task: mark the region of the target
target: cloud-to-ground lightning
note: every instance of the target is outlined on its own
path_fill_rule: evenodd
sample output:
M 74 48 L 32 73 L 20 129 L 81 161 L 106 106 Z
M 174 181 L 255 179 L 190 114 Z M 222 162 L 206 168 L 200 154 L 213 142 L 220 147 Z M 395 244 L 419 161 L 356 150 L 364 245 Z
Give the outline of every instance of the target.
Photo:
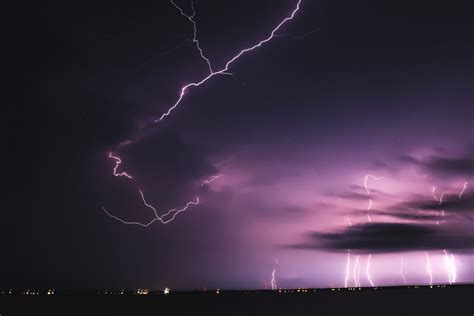
M 117 170 L 122 162 L 121 158 L 114 156 L 112 152 L 109 152 L 108 157 L 114 160 L 115 160 L 115 166 L 113 170 L 114 177 L 115 176 L 124 176 L 130 179 L 134 178 L 126 172 L 118 172 Z
M 406 278 L 404 274 L 403 266 L 404 264 L 404 260 L 403 256 L 401 256 L 400 267 L 400 274 L 403 280 L 405 285 L 407 284 L 407 282 Z
M 272 271 L 271 286 L 272 290 L 277 290 L 277 286 L 276 273 L 276 266 Z M 275 262 L 277 266 L 278 264 L 278 258 L 275 258 Z
M 276 269 L 273 269 L 272 271 L 272 275 L 271 284 L 272 290 L 276 290 L 277 288 L 277 283 L 275 273 L 276 273 Z
M 161 222 L 162 224 L 166 224 L 174 220 L 176 216 L 180 213 L 184 211 L 191 205 L 195 205 L 199 204 L 199 197 L 197 197 L 195 201 L 188 202 L 183 208 L 179 209 L 172 209 L 161 215 L 159 215 L 155 207 L 149 204 L 145 199 L 143 192 L 139 190 L 140 195 L 143 202 L 145 206 L 153 210 L 154 215 L 153 219 L 145 223 L 134 221 L 127 221 L 120 218 L 114 215 L 107 211 L 105 207 L 102 206 L 103 211 L 110 217 L 115 219 L 119 221 L 124 224 L 131 225 L 138 225 L 143 227 L 147 227 L 157 221 Z M 170 218 L 166 219 L 171 213 Z
M 210 67 L 210 63 L 208 64 L 210 69 L 210 74 L 209 74 L 199 81 L 190 83 L 183 86 L 180 90 L 179 96 L 175 103 L 164 113 L 157 119 L 156 118 L 155 123 L 161 121 L 171 113 L 181 102 L 187 90 L 192 87 L 197 87 L 203 84 L 210 79 L 217 75 L 229 74 L 229 67 L 244 54 L 257 48 L 270 41 L 274 37 L 276 32 L 287 22 L 293 19 L 295 15 L 299 10 L 301 2 L 301 0 L 298 0 L 296 6 L 293 10 L 290 15 L 285 18 L 271 31 L 270 35 L 256 44 L 250 47 L 243 49 L 237 54 L 228 60 L 223 68 L 217 71 L 212 71 L 212 67 Z M 188 18 L 193 24 L 195 26 L 193 18 Z M 188 17 L 185 13 L 184 15 Z
M 366 271 L 367 278 L 372 287 L 374 287 L 375 286 L 370 273 L 370 268 L 371 256 L 372 256 L 370 253 L 367 260 Z
M 426 266 L 426 273 L 428 274 L 429 278 L 429 285 L 432 285 L 433 283 L 433 275 L 431 265 L 431 260 L 429 255 L 428 252 L 425 251 L 426 261 L 427 259 Z
M 348 286 L 348 281 L 350 273 L 350 266 L 351 262 L 350 251 L 348 251 L 347 255 L 346 272 L 345 276 L 344 287 L 347 288 Z
M 358 255 L 357 254 L 355 261 L 354 267 L 353 270 L 353 274 L 354 286 L 356 287 L 360 287 L 360 267 L 359 260 L 360 256 Z
M 371 197 L 370 199 L 370 190 L 368 184 L 369 179 L 372 179 L 376 181 L 383 179 L 383 177 L 377 177 L 373 175 L 365 175 L 364 178 L 364 187 L 366 191 L 367 195 L 369 195 L 369 202 L 367 210 L 367 216 L 368 222 L 372 222 L 372 220 L 369 212 L 373 204 L 373 201 Z M 372 254 L 369 254 L 366 265 L 366 270 L 367 278 L 372 287 L 374 287 L 374 284 L 371 277 L 370 272 L 370 262 Z
M 444 258 L 446 266 L 447 266 L 448 274 L 448 280 L 450 284 L 455 283 L 457 274 L 456 271 L 455 260 L 453 254 L 448 254 L 446 250 L 444 250 L 444 254 L 445 254 Z

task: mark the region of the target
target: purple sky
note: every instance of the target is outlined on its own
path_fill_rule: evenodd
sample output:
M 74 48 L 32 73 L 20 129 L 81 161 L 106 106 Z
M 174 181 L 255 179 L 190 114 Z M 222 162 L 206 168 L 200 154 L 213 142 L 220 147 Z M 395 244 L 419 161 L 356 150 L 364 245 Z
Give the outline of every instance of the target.
M 472 88 L 473 45 L 466 27 L 471 21 L 463 7 L 433 7 L 430 12 L 415 4 L 408 12 L 402 4 L 375 4 L 362 8 L 348 2 L 302 1 L 300 10 L 276 34 L 282 35 L 245 54 L 228 68 L 233 75 L 217 75 L 199 87 L 190 88 L 170 115 L 156 124 L 152 122 L 178 100 L 180 87 L 200 80 L 210 72 L 192 42 L 192 24 L 167 1 L 150 7 L 121 7 L 67 8 L 58 3 L 41 9 L 46 19 L 42 38 L 28 33 L 32 41 L 24 50 L 41 43 L 37 56 L 22 64 L 32 88 L 26 88 L 24 100 L 11 99 L 8 149 L 13 154 L 10 184 L 15 189 L 7 202 L 7 222 L 28 224 L 7 227 L 4 240 L 14 238 L 17 242 L 4 244 L 11 256 L 0 279 L 7 286 L 82 288 L 94 287 L 199 289 L 206 288 L 269 288 L 274 269 L 278 287 L 331 287 L 354 286 L 360 269 L 360 285 L 369 286 L 368 272 L 374 285 L 426 284 L 474 282 L 473 265 L 474 233 L 474 112 Z M 222 69 L 232 55 L 263 40 L 295 7 L 297 1 L 247 2 L 225 5 L 203 0 L 195 2 L 198 38 L 214 69 Z M 107 216 L 101 207 L 122 220 L 149 223 L 154 217 L 153 210 L 142 203 L 139 190 L 160 215 L 199 197 L 199 205 L 192 205 L 165 226 L 157 220 L 148 227 L 127 225 Z M 117 170 L 133 177 L 113 176 L 115 160 L 108 157 L 109 151 L 122 160 Z M 176 1 L 189 15 L 192 9 L 187 1 Z

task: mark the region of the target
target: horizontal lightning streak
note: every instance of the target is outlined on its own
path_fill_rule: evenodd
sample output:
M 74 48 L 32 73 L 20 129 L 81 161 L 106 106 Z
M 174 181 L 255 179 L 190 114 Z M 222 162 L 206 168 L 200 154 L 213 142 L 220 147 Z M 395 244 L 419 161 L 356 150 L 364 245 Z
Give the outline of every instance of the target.
M 110 217 L 116 219 L 124 224 L 131 225 L 138 225 L 144 227 L 148 227 L 153 223 L 157 221 L 161 222 L 162 224 L 166 224 L 174 220 L 177 215 L 182 212 L 186 210 L 191 205 L 199 205 L 199 197 L 197 197 L 195 201 L 191 201 L 186 204 L 183 208 L 176 210 L 177 209 L 172 209 L 160 216 L 157 211 L 156 208 L 149 204 L 145 199 L 143 192 L 139 190 L 140 195 L 144 205 L 152 210 L 154 214 L 154 218 L 150 221 L 146 223 L 143 223 L 135 221 L 127 221 L 120 218 L 108 212 L 104 206 L 102 206 L 103 211 Z M 163 219 L 171 214 L 173 215 L 168 219 Z

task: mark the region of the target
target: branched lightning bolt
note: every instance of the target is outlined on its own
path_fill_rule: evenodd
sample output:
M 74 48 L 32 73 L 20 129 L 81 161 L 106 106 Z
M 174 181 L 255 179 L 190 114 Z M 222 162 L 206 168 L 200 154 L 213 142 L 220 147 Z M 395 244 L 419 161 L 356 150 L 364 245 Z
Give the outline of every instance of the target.
M 117 172 L 117 170 L 119 167 L 122 161 L 119 157 L 115 156 L 114 156 L 112 152 L 109 152 L 108 157 L 114 160 L 115 160 L 115 166 L 113 170 L 113 172 L 114 176 L 118 177 L 119 176 L 124 176 L 130 179 L 134 178 L 126 172 Z
M 194 18 L 195 14 L 194 3 L 192 0 L 191 3 L 192 15 L 187 15 L 182 8 L 177 5 L 173 0 L 170 0 L 173 6 L 177 8 L 182 16 L 186 17 L 192 24 L 193 26 L 193 37 L 192 42 L 195 43 L 196 47 L 198 50 L 202 59 L 204 59 L 208 66 L 209 72 L 211 73 L 213 72 L 210 60 L 205 56 L 199 42 L 197 38 L 197 26 L 195 21 Z
M 181 88 L 179 97 L 175 103 L 158 119 L 154 121 L 155 123 L 162 120 L 172 112 L 180 103 L 186 91 L 191 87 L 197 87 L 204 83 L 208 80 L 217 75 L 233 75 L 228 70 L 231 65 L 244 54 L 261 46 L 272 39 L 277 31 L 288 21 L 293 19 L 300 7 L 301 0 L 299 0 L 290 15 L 283 19 L 271 32 L 269 36 L 250 47 L 244 49 L 227 61 L 224 68 L 214 71 L 210 61 L 204 54 L 197 37 L 197 26 L 194 18 L 196 14 L 193 1 L 191 3 L 192 15 L 187 14 L 174 0 L 170 0 L 171 4 L 179 11 L 182 16 L 186 17 L 193 26 L 193 37 L 192 41 L 196 46 L 202 59 L 206 62 L 209 70 L 209 74 L 199 81 L 190 83 Z M 174 219 L 176 215 L 185 210 L 191 205 L 199 203 L 199 197 L 194 201 L 188 202 L 184 208 L 178 210 L 173 209 L 164 214 L 159 216 L 155 208 L 151 205 L 147 203 L 141 190 L 139 190 L 143 203 L 154 211 L 155 217 L 149 222 L 145 223 L 126 221 L 110 213 L 103 206 L 102 208 L 107 215 L 125 224 L 139 225 L 145 227 L 147 227 L 157 220 L 164 224 L 168 223 Z M 118 172 L 117 169 L 121 163 L 121 159 L 110 152 L 108 157 L 115 160 L 115 166 L 112 173 L 116 176 L 123 176 L 132 180 L 132 176 L 126 172 Z M 216 175 L 201 183 L 201 186 L 208 184 L 217 179 L 221 175 Z M 133 140 L 126 140 L 119 145 L 122 146 L 130 144 Z M 163 219 L 170 214 L 173 214 L 169 220 Z
M 295 9 L 272 30 L 269 36 L 250 47 L 244 49 L 227 61 L 224 68 L 217 71 L 213 71 L 207 58 L 203 54 L 200 55 L 208 62 L 210 73 L 199 81 L 190 83 L 183 86 L 180 90 L 179 96 L 176 102 L 164 113 L 159 117 L 161 118 L 155 120 L 155 122 L 159 122 L 169 115 L 181 102 L 187 90 L 192 87 L 197 87 L 203 84 L 210 79 L 216 75 L 229 74 L 228 70 L 231 65 L 244 54 L 257 48 L 274 38 L 276 32 L 288 21 L 292 20 L 297 12 L 299 11 L 301 0 L 298 0 Z M 191 16 L 186 15 L 180 8 L 173 3 L 182 13 L 186 17 L 196 26 L 193 18 L 194 14 Z M 197 40 L 196 39 L 196 44 L 201 53 L 203 52 L 199 47 Z
M 183 208 L 179 209 L 172 209 L 168 211 L 162 215 L 158 215 L 158 212 L 155 207 L 149 204 L 145 199 L 143 192 L 139 190 L 140 195 L 144 205 L 152 210 L 154 214 L 154 218 L 148 222 L 144 223 L 133 221 L 127 221 L 120 218 L 108 212 L 104 206 L 102 206 L 103 211 L 110 217 L 116 219 L 124 224 L 133 225 L 138 225 L 143 227 L 147 227 L 157 221 L 161 222 L 162 224 L 166 224 L 174 220 L 176 216 L 180 213 L 184 211 L 191 205 L 195 205 L 199 204 L 199 197 L 197 197 L 195 201 L 188 202 Z M 171 214 L 173 215 L 168 219 L 164 219 Z

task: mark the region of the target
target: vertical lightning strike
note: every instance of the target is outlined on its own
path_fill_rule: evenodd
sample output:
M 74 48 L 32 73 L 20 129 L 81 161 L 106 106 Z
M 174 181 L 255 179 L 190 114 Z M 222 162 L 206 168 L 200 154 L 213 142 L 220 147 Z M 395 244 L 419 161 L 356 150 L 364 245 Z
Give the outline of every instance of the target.
M 359 255 L 357 255 L 354 266 L 353 270 L 353 274 L 354 286 L 356 287 L 360 287 L 360 274 Z
M 370 272 L 370 266 L 371 256 L 373 255 L 369 254 L 367 261 L 366 270 L 367 278 L 372 287 L 374 287 L 375 286 L 372 280 Z
M 370 190 L 368 184 L 369 179 L 372 179 L 377 181 L 383 179 L 383 177 L 377 177 L 373 175 L 365 175 L 364 177 L 363 184 L 364 182 L 364 187 L 368 196 L 369 196 L 369 203 L 367 209 L 367 211 L 371 211 L 369 210 L 371 209 L 373 204 L 373 200 L 370 197 Z M 367 218 L 369 222 L 372 222 L 372 220 L 369 212 L 367 212 Z
M 436 193 L 436 187 L 432 186 L 432 195 L 435 200 L 439 202 L 438 196 L 437 198 L 435 191 Z
M 466 181 L 465 183 L 464 181 L 463 187 L 459 194 L 459 199 L 461 198 L 464 192 L 467 188 L 468 184 L 468 181 Z
M 401 256 L 400 269 L 400 273 L 402 277 L 402 278 L 404 281 L 405 286 L 407 283 L 406 277 L 405 277 L 403 269 L 403 265 L 404 261 L 403 256 Z
M 276 273 L 276 267 L 272 270 L 272 274 L 271 285 L 272 290 L 277 290 L 277 286 Z M 278 262 L 278 258 L 275 258 L 275 264 L 278 265 L 279 261 Z
M 272 290 L 276 290 L 277 289 L 277 285 L 275 273 L 276 273 L 276 269 L 273 269 L 272 272 L 271 286 Z
M 119 176 L 124 176 L 130 179 L 134 178 L 126 172 L 122 172 L 118 173 L 117 170 L 119 167 L 122 161 L 119 157 L 115 156 L 114 156 L 112 152 L 109 152 L 108 157 L 114 160 L 115 160 L 115 166 L 113 170 L 113 172 L 114 176 L 118 177 Z
M 372 179 L 376 181 L 383 179 L 383 177 L 377 177 L 373 175 L 365 175 L 363 181 L 366 192 L 369 197 L 369 203 L 367 209 L 367 219 L 370 224 L 372 221 L 371 217 L 369 212 L 373 204 L 373 201 L 371 197 L 370 199 L 370 190 L 368 184 L 369 179 Z M 369 254 L 367 261 L 366 267 L 366 271 L 367 277 L 372 287 L 374 287 L 374 284 L 371 278 L 370 273 L 370 262 L 372 254 Z M 360 286 L 360 282 L 359 280 L 359 284 Z
M 348 281 L 350 273 L 350 264 L 351 262 L 350 251 L 348 251 L 347 256 L 346 272 L 345 276 L 344 287 L 347 288 L 348 286 Z
M 212 70 L 209 63 L 210 74 L 209 74 L 198 82 L 193 82 L 185 85 L 180 89 L 180 93 L 178 98 L 176 102 L 164 113 L 159 117 L 161 118 L 155 120 L 155 123 L 161 121 L 171 113 L 181 102 L 187 90 L 191 87 L 197 87 L 203 84 L 210 79 L 216 75 L 229 74 L 228 70 L 231 65 L 244 54 L 257 48 L 261 46 L 269 41 L 275 37 L 275 33 L 288 21 L 292 20 L 297 12 L 299 11 L 301 0 L 298 0 L 296 6 L 291 13 L 291 14 L 284 19 L 271 31 L 270 35 L 256 44 L 250 47 L 243 49 L 237 54 L 227 61 L 225 67 L 217 71 Z M 188 18 L 193 24 L 195 27 L 193 16 L 189 16 L 192 18 Z M 188 15 L 184 14 L 182 15 L 188 17 Z
M 456 275 L 457 275 L 456 271 L 455 260 L 453 254 L 448 254 L 446 250 L 443 250 L 445 255 L 444 259 L 448 272 L 448 280 L 450 284 L 455 283 L 456 281 Z
M 433 283 L 433 276 L 432 272 L 430 256 L 429 256 L 428 252 L 425 251 L 425 255 L 427 260 L 426 270 L 430 280 L 429 285 L 432 285 Z

